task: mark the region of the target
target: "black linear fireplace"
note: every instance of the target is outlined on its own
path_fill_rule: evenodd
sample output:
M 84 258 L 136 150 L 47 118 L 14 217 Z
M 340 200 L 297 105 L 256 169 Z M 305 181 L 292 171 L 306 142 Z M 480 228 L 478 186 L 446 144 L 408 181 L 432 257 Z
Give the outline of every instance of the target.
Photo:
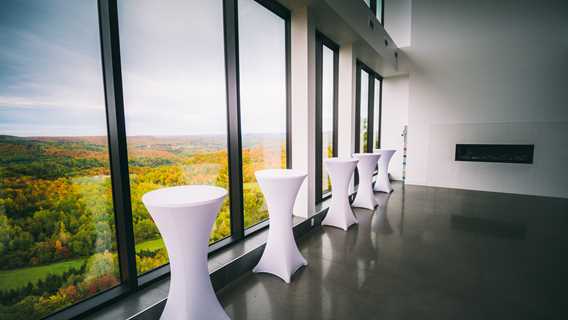
M 459 161 L 488 162 L 509 163 L 533 164 L 534 149 L 534 145 L 516 145 L 494 144 L 456 144 L 455 160 Z

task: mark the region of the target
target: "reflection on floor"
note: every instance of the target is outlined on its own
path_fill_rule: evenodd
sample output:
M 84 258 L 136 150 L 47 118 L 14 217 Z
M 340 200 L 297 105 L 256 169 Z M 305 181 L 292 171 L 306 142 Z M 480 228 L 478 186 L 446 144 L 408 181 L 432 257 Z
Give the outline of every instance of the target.
M 360 225 L 351 227 L 348 232 L 328 227 L 317 229 L 300 240 L 300 248 L 309 263 L 309 267 L 299 270 L 290 286 L 273 276 L 251 273 L 219 292 L 220 299 L 231 319 L 487 319 L 565 319 L 566 286 L 568 282 L 568 200 L 415 186 L 403 187 L 398 183 L 391 195 L 375 194 L 382 206 L 374 212 L 356 209 Z

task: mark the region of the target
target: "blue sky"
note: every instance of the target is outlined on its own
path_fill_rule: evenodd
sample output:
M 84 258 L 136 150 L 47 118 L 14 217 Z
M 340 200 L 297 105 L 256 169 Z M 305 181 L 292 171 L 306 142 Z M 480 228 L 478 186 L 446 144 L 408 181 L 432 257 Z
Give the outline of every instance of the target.
M 24 136 L 85 136 L 106 134 L 106 126 L 100 54 L 96 0 L 65 1 L 9 0 L 4 2 L 0 17 L 0 134 Z M 127 135 L 174 135 L 222 133 L 226 131 L 224 61 L 221 0 L 198 0 L 162 2 L 151 0 L 121 0 L 119 6 Z M 251 0 L 240 1 L 242 123 L 244 132 L 282 132 L 285 126 L 284 115 L 284 22 Z
M 0 134 L 9 134 L 26 136 L 35 135 L 76 135 L 80 127 L 84 135 L 98 135 L 105 134 L 104 104 L 99 49 L 96 5 L 95 1 L 74 1 L 71 7 L 68 1 L 10 1 L 3 2 L 3 8 L 0 12 L 0 42 L 2 46 L 0 53 Z

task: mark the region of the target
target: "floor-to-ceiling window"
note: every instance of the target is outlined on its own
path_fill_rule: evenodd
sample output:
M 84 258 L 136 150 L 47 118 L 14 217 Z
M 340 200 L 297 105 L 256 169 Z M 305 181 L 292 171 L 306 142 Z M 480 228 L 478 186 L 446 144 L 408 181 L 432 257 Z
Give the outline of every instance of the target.
M 319 201 L 330 194 L 331 188 L 331 181 L 324 162 L 325 159 L 337 156 L 337 106 L 338 84 L 338 53 L 339 47 L 332 41 L 322 34 L 318 32 L 316 36 L 316 134 L 316 201 Z
M 377 73 L 360 61 L 357 61 L 356 72 L 356 82 L 357 86 L 356 107 L 355 149 L 359 152 L 371 152 L 380 147 L 381 109 L 382 77 Z
M 242 142 L 242 158 L 243 168 L 242 173 L 243 187 L 244 227 L 248 228 L 268 219 L 268 213 L 265 201 L 254 174 L 256 170 L 275 168 L 287 168 L 287 100 L 286 77 L 287 64 L 286 57 L 286 20 L 253 0 L 239 0 L 238 4 L 240 93 L 241 130 Z
M 370 78 L 368 72 L 364 70 L 360 70 L 359 81 L 358 83 L 360 84 L 357 89 L 359 94 L 358 113 L 357 125 L 358 131 L 358 143 L 356 147 L 357 152 L 370 152 L 368 147 L 369 135 L 369 129 L 370 125 L 369 120 L 369 98 L 369 84 Z
M 113 200 L 109 163 L 109 154 L 97 7 L 97 0 L 73 1 L 43 1 L 23 0 L 3 2 L 0 12 L 0 36 L 2 47 L 0 54 L 0 319 L 39 319 L 115 286 L 121 282 L 118 263 Z
M 288 118 L 289 108 L 289 11 L 275 2 L 248 0 L 170 1 L 157 4 L 153 0 L 13 1 L 6 2 L 0 14 L 0 154 L 0 319 L 38 319 L 53 314 L 59 318 L 71 318 L 130 291 L 168 272 L 167 254 L 157 229 L 140 200 L 144 193 L 157 188 L 185 184 L 210 184 L 228 188 L 230 193 L 211 232 L 211 251 L 244 238 L 246 226 L 264 227 L 267 214 L 263 198 L 254 180 L 254 170 L 272 167 L 287 167 L 289 160 Z
M 170 186 L 192 184 L 217 185 L 228 189 L 227 115 L 225 77 L 223 15 L 223 0 L 199 1 L 173 1 L 165 3 L 148 0 L 125 0 L 119 2 L 119 16 L 125 113 L 132 209 L 137 255 L 137 269 L 140 274 L 167 263 L 167 253 L 159 233 L 141 199 L 144 194 L 155 189 Z M 210 242 L 218 241 L 230 235 L 231 231 L 230 225 L 229 198 L 223 205 L 212 230 Z M 189 12 L 199 12 L 199 17 L 188 19 Z

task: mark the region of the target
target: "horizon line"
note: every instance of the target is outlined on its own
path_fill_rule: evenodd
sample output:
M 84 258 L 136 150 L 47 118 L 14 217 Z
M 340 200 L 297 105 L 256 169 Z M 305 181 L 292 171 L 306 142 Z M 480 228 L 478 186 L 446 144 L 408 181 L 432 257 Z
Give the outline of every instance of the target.
M 0 137 L 7 137 L 30 138 L 64 138 L 97 137 L 108 137 L 108 135 L 45 135 L 24 135 L 6 134 L 0 133 Z M 178 137 L 201 136 L 226 136 L 226 133 L 196 133 L 192 134 L 155 134 L 133 135 L 127 135 L 126 138 L 135 137 Z M 261 134 L 270 134 L 277 135 L 286 134 L 286 132 L 252 132 L 250 133 L 243 133 L 244 136 L 248 135 Z

